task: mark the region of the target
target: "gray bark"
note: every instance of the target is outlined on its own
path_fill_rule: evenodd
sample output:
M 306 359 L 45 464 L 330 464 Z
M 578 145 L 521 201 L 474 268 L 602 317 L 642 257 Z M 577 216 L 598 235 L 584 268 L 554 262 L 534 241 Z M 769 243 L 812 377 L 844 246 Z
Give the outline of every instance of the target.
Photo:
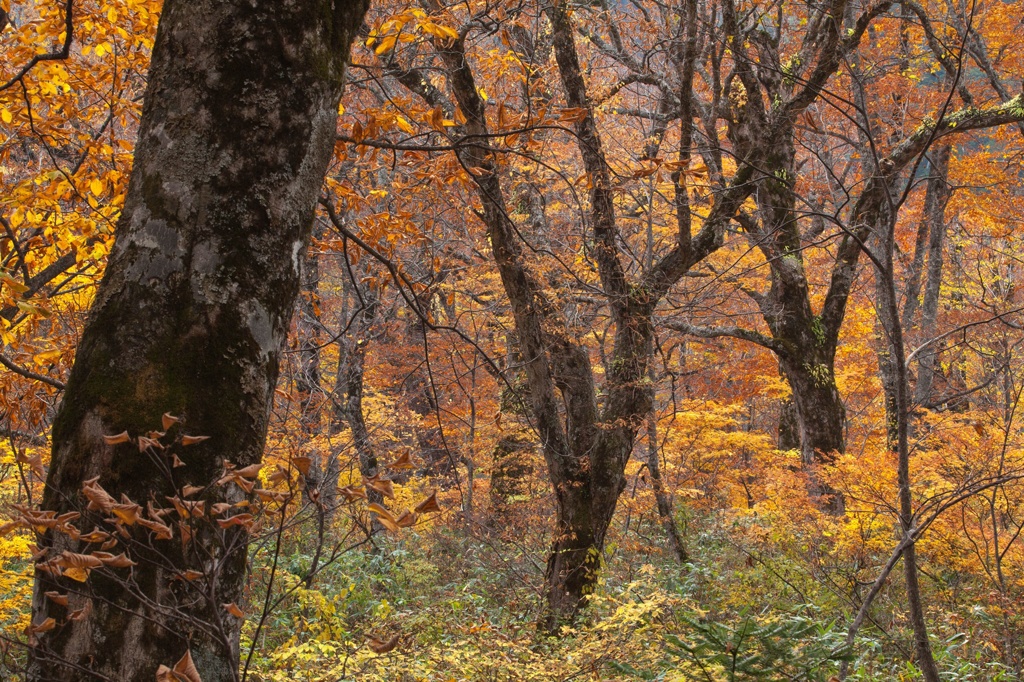
M 927 340 L 936 335 L 940 292 L 942 279 L 946 230 L 945 209 L 950 197 L 948 178 L 951 145 L 947 142 L 937 149 L 933 163 L 933 174 L 927 183 L 924 220 L 928 226 L 928 255 L 926 280 L 919 333 L 920 339 Z M 914 403 L 920 405 L 928 403 L 931 396 L 935 373 L 936 360 L 939 349 L 933 346 L 919 356 L 917 381 L 914 393 Z
M 261 460 L 281 349 L 299 288 L 300 266 L 309 238 L 316 199 L 335 141 L 337 112 L 350 45 L 367 7 L 363 0 L 288 2 L 222 0 L 166 1 L 154 49 L 129 190 L 107 271 L 97 295 L 53 430 L 53 453 L 42 508 L 59 513 L 82 511 L 81 530 L 112 525 L 100 515 L 85 510 L 82 482 L 93 477 L 112 496 L 158 506 L 188 483 L 205 488 L 195 499 L 238 502 L 241 494 L 236 487 L 215 485 L 226 464 L 245 467 Z M 135 524 L 119 545 L 138 563 L 130 569 L 98 568 L 82 583 L 37 570 L 32 622 L 55 618 L 57 628 L 38 635 L 30 654 L 30 680 L 152 680 L 160 663 L 171 667 L 189 650 L 204 682 L 238 680 L 240 622 L 220 605 L 240 600 L 246 571 L 246 532 L 237 526 L 222 530 L 212 523 L 197 529 L 191 541 L 157 539 Z M 134 437 L 159 428 L 165 411 L 181 417 L 184 432 L 210 438 L 192 446 L 142 452 L 132 443 L 108 445 L 102 436 L 126 431 Z M 48 560 L 63 551 L 86 552 L 96 548 L 52 530 L 40 542 Z M 46 597 L 47 590 L 71 593 L 68 609 Z M 79 609 L 91 600 L 91 614 L 70 621 L 69 608 Z M 202 572 L 199 580 L 174 579 L 187 569 Z M 171 453 L 181 458 L 182 467 L 169 467 Z

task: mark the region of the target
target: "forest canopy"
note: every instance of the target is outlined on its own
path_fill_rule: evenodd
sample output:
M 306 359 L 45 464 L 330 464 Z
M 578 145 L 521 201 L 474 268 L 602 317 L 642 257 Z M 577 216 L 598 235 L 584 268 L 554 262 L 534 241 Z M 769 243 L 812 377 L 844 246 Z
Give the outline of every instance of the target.
M 1017 288 L 1024 214 L 1024 3 L 945 0 L 591 0 L 342 1 L 4 0 L 0 5 L 0 467 L 0 675 L 11 680 L 629 680 L 1012 680 L 1024 675 L 1024 416 L 1024 302 Z

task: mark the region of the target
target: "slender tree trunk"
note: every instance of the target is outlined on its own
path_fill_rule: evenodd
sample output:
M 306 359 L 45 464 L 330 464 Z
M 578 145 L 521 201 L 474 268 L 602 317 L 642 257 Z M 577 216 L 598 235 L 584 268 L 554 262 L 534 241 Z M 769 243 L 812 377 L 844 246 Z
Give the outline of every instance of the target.
M 322 344 L 318 297 L 320 275 L 318 254 L 310 250 L 304 259 L 302 275 L 302 286 L 295 312 L 297 340 L 297 369 L 295 385 L 299 403 L 299 424 L 304 442 L 309 443 L 319 434 L 321 418 L 321 383 L 320 348 Z M 308 452 L 312 459 L 310 469 L 305 478 L 306 496 L 319 507 L 320 525 L 323 528 L 326 509 L 323 505 L 328 501 L 323 498 L 324 469 L 330 455 L 324 456 L 317 452 Z
M 889 443 L 897 458 L 898 503 L 900 527 L 905 538 L 916 534 L 910 474 L 909 424 L 910 408 L 910 392 L 903 334 L 896 295 L 892 264 L 893 238 L 890 224 L 888 236 L 883 242 L 876 270 L 876 286 L 879 316 L 888 346 L 888 356 L 881 358 L 882 371 L 890 376 L 882 382 L 886 392 L 887 421 L 890 433 Z M 910 618 L 914 633 L 915 657 L 926 682 L 938 682 L 939 677 L 929 641 L 919 582 L 919 573 L 916 555 L 916 542 L 910 540 L 903 551 L 904 572 Z
M 647 465 L 650 472 L 659 517 L 675 556 L 680 563 L 685 563 L 689 562 L 689 556 L 675 521 L 672 499 L 665 488 L 660 469 L 656 416 L 652 411 L 647 420 L 647 434 L 648 442 Z
M 338 364 L 334 396 L 335 406 L 332 430 L 335 434 L 341 430 L 341 422 L 348 423 L 359 464 L 359 469 L 362 476 L 369 478 L 379 474 L 379 465 L 365 418 L 362 400 L 364 391 L 365 358 L 379 303 L 377 295 L 368 289 L 364 290 L 355 282 L 346 282 L 344 296 L 352 295 L 352 306 L 351 319 L 345 323 L 349 330 L 338 338 Z M 334 485 L 333 493 L 336 498 L 339 470 L 339 455 L 333 451 L 328 466 Z M 379 503 L 384 499 L 378 490 L 367 489 L 368 501 Z M 382 529 L 375 516 L 371 521 L 371 531 L 375 532 Z
M 166 0 L 156 41 L 129 189 L 106 274 L 100 286 L 53 429 L 53 452 L 42 509 L 59 513 L 83 513 L 78 530 L 113 527 L 106 515 L 87 510 L 82 483 L 92 478 L 114 498 L 161 507 L 187 484 L 206 489 L 195 500 L 237 502 L 244 498 L 236 485 L 217 486 L 226 464 L 244 468 L 261 460 L 281 350 L 299 287 L 300 263 L 308 242 L 317 195 L 335 143 L 337 111 L 350 44 L 367 6 L 361 1 L 283 3 L 251 0 Z M 114 533 L 136 566 L 94 568 L 83 582 L 38 570 L 34 588 L 33 623 L 54 619 L 55 628 L 37 634 L 30 655 L 29 680 L 154 680 L 159 665 L 172 666 L 189 651 L 204 682 L 238 680 L 240 620 L 225 611 L 223 603 L 240 602 L 245 579 L 247 532 L 238 526 L 223 531 L 211 523 L 183 543 L 174 511 L 169 514 L 177 537 L 163 541 L 137 524 L 122 523 L 125 535 Z M 132 439 L 160 428 L 164 412 L 180 417 L 184 433 L 210 437 L 203 443 L 166 450 L 108 443 L 103 437 L 127 430 Z M 67 552 L 90 553 L 96 547 L 54 528 L 40 541 L 45 565 Z M 50 591 L 70 595 L 67 608 L 46 595 Z M 181 580 L 184 571 L 198 571 L 202 578 Z M 71 620 L 72 610 L 89 609 Z M 171 454 L 183 464 L 172 468 Z

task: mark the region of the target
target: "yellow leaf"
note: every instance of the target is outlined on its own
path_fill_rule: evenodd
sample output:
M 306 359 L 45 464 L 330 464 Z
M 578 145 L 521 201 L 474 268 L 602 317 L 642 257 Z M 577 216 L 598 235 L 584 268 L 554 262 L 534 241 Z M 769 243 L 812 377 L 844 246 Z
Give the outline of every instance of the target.
M 415 131 L 411 124 L 404 117 L 400 116 L 396 116 L 396 124 L 399 129 L 409 134 L 413 134 Z
M 81 567 L 72 567 L 66 569 L 63 571 L 64 575 L 79 582 L 85 582 L 87 579 L 89 574 L 89 570 Z
M 3 122 L 8 124 L 13 121 L 13 116 L 10 111 L 6 108 L 0 108 L 0 118 Z
M 382 39 L 379 45 L 374 49 L 375 55 L 380 55 L 393 49 L 397 39 L 396 35 L 391 35 Z
M 49 351 L 44 351 L 33 356 L 33 359 L 37 366 L 42 367 L 55 362 L 60 359 L 62 352 L 59 350 L 53 350 Z
M 102 181 L 97 178 L 92 180 L 90 184 L 90 190 L 92 194 L 96 196 L 100 196 L 103 192 L 104 188 Z
M 40 306 L 27 303 L 19 300 L 16 304 L 19 309 L 26 313 L 37 315 L 48 319 L 52 314 L 50 311 Z

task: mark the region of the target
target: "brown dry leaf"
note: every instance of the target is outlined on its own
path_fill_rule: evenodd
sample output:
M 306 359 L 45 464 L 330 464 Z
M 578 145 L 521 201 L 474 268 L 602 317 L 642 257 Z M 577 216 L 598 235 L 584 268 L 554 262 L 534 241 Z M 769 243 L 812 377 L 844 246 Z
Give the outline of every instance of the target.
M 246 478 L 256 478 L 263 466 L 260 462 L 237 470 L 233 473 Z
M 7 534 L 23 525 L 22 521 L 17 521 L 9 522 L 0 526 L 0 537 L 6 536 Z
M 303 476 L 307 475 L 312 464 L 312 458 L 307 456 L 297 456 L 292 458 L 292 463 L 299 471 Z
M 401 529 L 394 516 L 389 514 L 387 515 L 378 515 L 377 520 L 384 528 L 392 532 L 399 532 Z
M 205 501 L 201 500 L 197 501 L 183 500 L 176 496 L 172 497 L 165 497 L 174 505 L 175 509 L 182 518 L 199 517 L 203 517 L 205 513 Z
M 29 634 L 37 634 L 53 630 L 56 626 L 55 618 L 49 617 L 37 625 L 31 625 L 26 628 L 26 632 Z
M 193 537 L 193 532 L 191 527 L 184 521 L 179 521 L 177 522 L 183 548 L 186 547 Z
M 193 436 L 183 435 L 180 443 L 184 446 L 188 446 L 202 442 L 210 438 L 209 436 Z
M 87 619 L 92 610 L 92 600 L 88 599 L 82 608 L 75 610 L 68 615 L 68 621 L 77 621 Z
M 420 514 L 436 512 L 440 512 L 441 508 L 438 503 L 436 497 L 437 492 L 433 491 L 430 496 L 420 503 L 414 508 L 415 512 Z
M 232 615 L 238 618 L 244 618 L 244 613 L 234 602 L 222 604 L 225 610 Z
M 138 446 L 139 452 L 145 452 L 148 448 L 158 449 L 162 449 L 165 447 L 156 440 L 143 436 L 138 436 Z
M 49 599 L 49 600 L 56 604 L 60 606 L 67 607 L 68 605 L 68 595 L 60 593 L 56 591 L 48 591 L 43 594 Z
M 393 484 L 391 480 L 387 479 L 382 479 L 380 472 L 372 477 L 362 477 L 362 481 L 366 487 L 376 490 L 389 499 L 394 499 Z
M 176 663 L 173 669 L 169 668 L 165 665 L 159 666 L 156 672 L 156 682 L 202 682 L 202 681 L 192 659 L 190 651 L 186 651 L 185 655 Z
M 371 512 L 379 516 L 388 518 L 394 522 L 395 518 L 391 512 L 381 505 L 377 503 L 371 503 L 367 505 L 367 509 Z
M 181 419 L 172 415 L 168 412 L 163 414 L 161 419 L 162 423 L 162 427 L 166 432 L 174 424 L 179 422 Z
M 129 441 L 130 437 L 127 431 L 123 431 L 122 433 L 108 436 L 106 435 L 102 436 L 107 445 L 115 445 L 124 443 Z
M 160 508 L 158 509 L 154 508 L 152 500 L 147 503 L 147 509 L 151 518 L 158 521 L 164 517 L 168 516 L 174 510 L 167 508 Z
M 401 470 L 410 470 L 416 467 L 411 460 L 411 456 L 409 452 L 405 452 L 399 456 L 398 459 L 391 463 L 386 465 L 386 468 Z
M 367 505 L 367 509 L 378 515 L 377 519 L 384 527 L 393 532 L 396 532 L 402 528 L 398 524 L 398 520 L 386 509 L 375 502 Z
M 129 501 L 119 504 L 115 504 L 112 509 L 113 514 L 124 523 L 128 525 L 133 525 L 137 522 L 142 511 L 142 507 Z M 128 499 L 123 497 L 124 501 Z
M 161 438 L 167 434 L 165 432 L 155 431 L 150 431 L 146 434 L 149 439 L 157 440 Z
M 57 564 L 66 568 L 85 568 L 89 569 L 101 567 L 103 563 L 101 559 L 93 555 L 79 554 L 68 551 L 64 551 L 57 560 Z
M 406 510 L 396 521 L 396 525 L 400 528 L 405 528 L 413 526 L 418 519 L 418 515 L 416 513 Z
M 222 528 L 228 528 L 236 525 L 244 527 L 247 531 L 252 525 L 254 520 L 252 514 L 243 513 L 224 519 L 218 519 L 217 524 Z
M 230 503 L 222 502 L 211 505 L 210 511 L 211 515 L 220 515 L 231 509 L 232 505 Z
M 185 463 L 176 455 L 172 455 L 172 468 L 179 468 L 185 466 Z
M 160 522 L 147 520 L 140 517 L 137 522 L 144 527 L 154 532 L 156 535 L 155 539 L 160 540 L 170 540 L 173 536 L 173 531 L 171 527 Z
M 187 485 L 182 488 L 182 497 L 188 497 L 192 495 L 202 491 L 203 487 L 191 485 Z
M 196 570 L 190 569 L 176 575 L 175 579 L 181 580 L 192 581 L 203 577 L 203 573 Z
M 288 472 L 280 465 L 276 465 L 276 469 L 268 478 L 268 482 L 272 484 L 274 483 L 287 481 L 289 478 Z
M 102 559 L 104 565 L 107 566 L 117 568 L 125 568 L 136 565 L 136 563 L 128 558 L 125 553 L 122 552 L 121 554 Z
M 80 535 L 79 540 L 89 543 L 100 543 L 105 542 L 112 537 L 111 534 L 96 528 L 94 530 L 87 534 Z
M 173 672 L 184 682 L 202 682 L 199 674 L 194 664 L 190 651 L 186 651 L 185 655 L 174 665 Z
M 116 502 L 98 483 L 99 477 L 97 477 L 84 481 L 82 489 L 83 495 L 90 501 L 86 508 L 90 511 L 100 511 L 104 513 L 109 513 Z
M 367 645 L 375 654 L 385 654 L 395 649 L 399 644 L 401 637 L 398 633 L 387 640 L 382 640 L 376 637 L 367 634 Z
M 290 497 L 289 493 L 273 491 L 260 488 L 253 491 L 265 502 L 273 501 L 276 502 L 284 502 Z
M 346 503 L 350 503 L 356 500 L 363 499 L 367 499 L 367 495 L 364 489 L 360 488 L 353 488 L 349 486 L 341 487 L 338 492 L 344 496 Z

